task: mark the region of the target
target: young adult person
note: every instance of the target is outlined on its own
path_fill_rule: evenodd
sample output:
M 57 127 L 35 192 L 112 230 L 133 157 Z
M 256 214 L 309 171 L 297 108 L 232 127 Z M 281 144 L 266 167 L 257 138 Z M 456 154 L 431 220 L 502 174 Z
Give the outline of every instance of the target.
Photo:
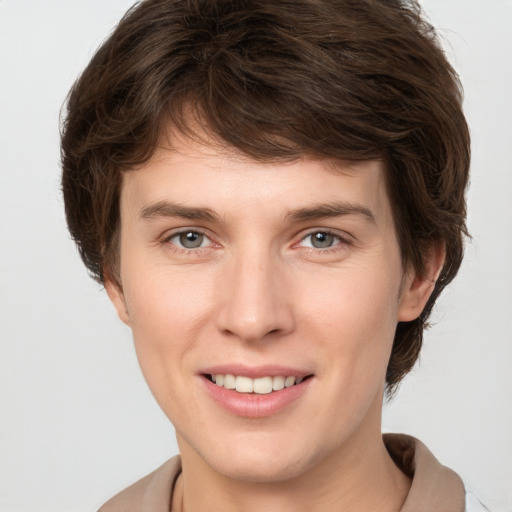
M 302 511 L 475 511 L 484 509 L 467 493 L 459 476 L 439 463 L 422 443 L 404 435 L 381 435 L 383 393 L 391 393 L 417 360 L 426 323 L 437 296 L 456 275 L 462 259 L 465 228 L 465 194 L 469 165 L 469 133 L 462 111 L 459 81 L 416 3 L 393 0 L 144 0 L 133 7 L 95 55 L 70 93 L 62 136 L 63 187 L 68 225 L 88 269 L 107 291 L 122 321 L 131 327 L 140 366 L 154 396 L 175 427 L 180 454 L 106 503 L 101 511 Z

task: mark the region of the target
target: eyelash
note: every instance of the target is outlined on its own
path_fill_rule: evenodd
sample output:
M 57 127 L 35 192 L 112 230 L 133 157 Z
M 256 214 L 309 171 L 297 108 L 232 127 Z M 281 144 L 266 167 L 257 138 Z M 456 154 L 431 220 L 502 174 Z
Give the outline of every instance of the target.
M 352 244 L 348 237 L 327 229 L 316 229 L 310 231 L 300 239 L 299 243 L 304 241 L 308 238 L 316 234 L 322 234 L 326 235 L 331 236 L 338 242 L 333 245 L 328 247 L 322 248 L 318 248 L 311 246 L 307 247 L 307 249 L 324 254 L 338 251 L 343 248 L 339 246 L 346 246 Z
M 202 251 L 211 247 L 217 245 L 208 234 L 208 233 L 202 230 L 198 229 L 182 229 L 178 231 L 173 232 L 164 236 L 162 240 L 162 244 L 172 247 L 172 250 L 176 252 L 189 254 L 202 252 Z M 181 247 L 175 243 L 171 242 L 171 240 L 180 236 L 184 234 L 188 234 L 190 233 L 194 233 L 202 236 L 209 241 L 209 245 L 205 247 L 189 248 Z
M 210 248 L 218 245 L 206 231 L 199 229 L 181 229 L 164 236 L 161 243 L 171 247 L 173 251 L 186 254 L 199 254 Z M 311 252 L 315 252 L 319 254 L 326 254 L 338 251 L 352 243 L 348 236 L 344 236 L 337 232 L 327 229 L 314 229 L 302 236 L 299 241 L 293 244 L 293 248 L 315 234 L 322 234 L 331 236 L 338 242 L 331 246 L 323 248 L 319 248 L 311 246 L 303 247 Z M 181 247 L 175 243 L 171 242 L 171 240 L 187 233 L 194 233 L 205 237 L 210 243 L 205 247 L 190 248 Z

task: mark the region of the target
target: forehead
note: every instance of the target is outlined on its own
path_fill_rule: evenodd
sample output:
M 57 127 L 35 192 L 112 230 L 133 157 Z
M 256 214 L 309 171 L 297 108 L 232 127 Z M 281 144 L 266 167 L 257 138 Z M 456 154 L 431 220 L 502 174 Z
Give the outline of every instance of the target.
M 124 173 L 121 195 L 121 214 L 139 215 L 152 204 L 169 201 L 187 206 L 201 206 L 227 215 L 234 212 L 251 211 L 282 214 L 287 211 L 318 204 L 340 202 L 357 205 L 381 216 L 389 214 L 389 201 L 387 192 L 384 163 L 380 161 L 351 162 L 307 156 L 291 161 L 260 162 L 244 155 L 233 148 L 214 143 L 210 144 L 184 137 L 174 137 L 172 147 L 159 147 L 148 162 L 142 166 Z

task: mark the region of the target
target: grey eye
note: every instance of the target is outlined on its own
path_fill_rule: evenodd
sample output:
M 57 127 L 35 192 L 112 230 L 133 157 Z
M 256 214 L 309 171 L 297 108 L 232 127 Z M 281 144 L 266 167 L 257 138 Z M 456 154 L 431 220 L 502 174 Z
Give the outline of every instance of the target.
M 330 233 L 326 232 L 315 232 L 310 235 L 312 247 L 317 248 L 326 248 L 334 246 L 337 238 L 336 236 Z
M 203 243 L 205 237 L 204 234 L 193 231 L 184 232 L 179 234 L 179 243 L 185 248 L 192 249 L 200 247 Z

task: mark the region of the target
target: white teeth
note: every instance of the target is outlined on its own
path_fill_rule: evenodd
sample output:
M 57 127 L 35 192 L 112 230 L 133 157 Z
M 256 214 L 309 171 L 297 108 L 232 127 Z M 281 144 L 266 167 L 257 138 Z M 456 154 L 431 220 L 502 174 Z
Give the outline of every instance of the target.
M 228 374 L 224 376 L 224 387 L 229 390 L 235 389 L 236 385 L 236 380 L 234 375 Z
M 253 379 L 252 379 L 248 377 L 241 376 L 237 376 L 236 379 L 235 383 L 235 387 L 236 391 L 246 393 L 252 393 L 254 388 Z
M 295 383 L 295 377 L 291 376 L 292 377 L 287 377 L 285 380 L 285 387 L 288 387 L 286 388 L 293 386 Z
M 267 376 L 254 379 L 244 376 L 235 376 L 231 374 L 216 374 L 211 376 L 212 381 L 220 387 L 230 390 L 236 390 L 237 392 L 244 393 L 267 394 L 300 384 L 304 379 L 303 377 L 287 376 Z
M 285 378 L 286 377 L 280 376 L 274 376 L 273 379 L 272 387 L 274 391 L 280 390 L 284 388 Z
M 265 377 L 261 378 L 254 379 L 253 389 L 254 393 L 263 394 L 267 394 L 272 392 L 273 388 L 273 381 L 272 377 Z

